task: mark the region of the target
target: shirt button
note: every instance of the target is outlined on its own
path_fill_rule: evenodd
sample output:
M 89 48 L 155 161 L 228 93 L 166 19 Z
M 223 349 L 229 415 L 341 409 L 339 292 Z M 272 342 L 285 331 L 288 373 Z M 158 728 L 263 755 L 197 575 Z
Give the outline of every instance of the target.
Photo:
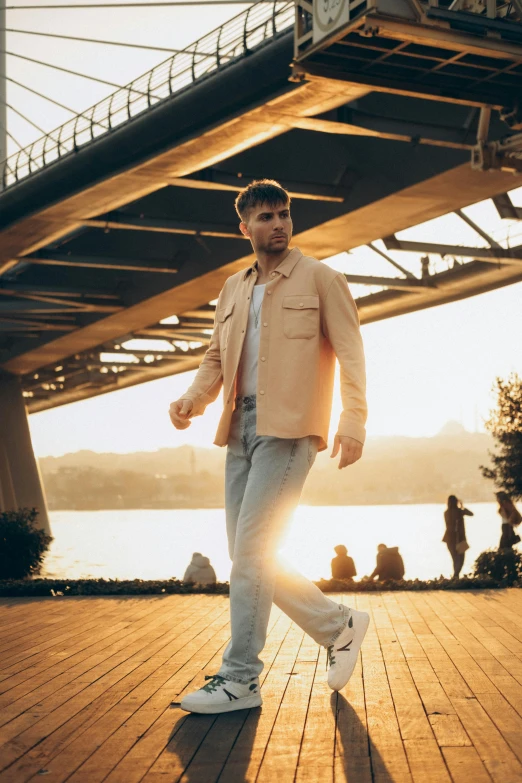
M 275 274 L 277 273 L 273 272 L 271 274 L 272 277 L 276 275 Z
M 265 394 L 264 390 L 260 390 L 260 394 L 263 395 Z
M 300 307 L 304 307 L 304 303 L 300 303 Z
M 261 361 L 266 361 L 266 358 L 265 357 L 261 357 Z
M 270 291 L 265 292 L 268 294 L 266 295 L 271 295 L 272 292 Z
M 266 323 L 265 321 L 263 324 L 264 327 L 267 327 L 268 325 L 267 321 Z

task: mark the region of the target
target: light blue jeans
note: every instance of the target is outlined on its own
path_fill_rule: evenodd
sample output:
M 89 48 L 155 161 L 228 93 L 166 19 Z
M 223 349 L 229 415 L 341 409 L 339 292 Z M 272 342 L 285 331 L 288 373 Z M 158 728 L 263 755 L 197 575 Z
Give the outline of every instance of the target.
M 256 418 L 255 397 L 237 398 L 227 447 L 225 477 L 226 522 L 230 556 L 232 560 L 230 585 L 231 640 L 224 653 L 219 675 L 240 683 L 247 683 L 262 672 L 263 664 L 259 656 L 264 647 L 271 608 L 273 602 L 319 644 L 325 646 L 331 645 L 345 627 L 348 613 L 347 608 L 330 600 L 311 582 L 278 562 L 277 553 L 285 528 L 298 504 L 304 483 L 317 455 L 318 436 L 290 439 L 256 435 Z

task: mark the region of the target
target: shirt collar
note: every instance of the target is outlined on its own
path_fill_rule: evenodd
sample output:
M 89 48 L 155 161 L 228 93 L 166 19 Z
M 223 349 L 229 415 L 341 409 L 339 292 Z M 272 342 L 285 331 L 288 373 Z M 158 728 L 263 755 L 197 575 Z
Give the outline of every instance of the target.
M 302 254 L 298 247 L 294 247 L 282 262 L 276 267 L 275 271 L 278 272 L 288 278 L 293 269 L 302 256 Z M 243 275 L 243 282 L 249 277 L 251 273 L 258 270 L 258 264 L 257 259 L 253 264 L 246 269 Z

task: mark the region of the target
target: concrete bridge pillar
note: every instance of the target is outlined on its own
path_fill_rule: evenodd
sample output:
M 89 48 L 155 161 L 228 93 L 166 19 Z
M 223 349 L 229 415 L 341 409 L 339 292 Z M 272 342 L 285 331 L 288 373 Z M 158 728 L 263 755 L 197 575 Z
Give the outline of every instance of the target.
M 38 464 L 35 457 L 31 440 L 27 413 L 19 379 L 10 375 L 0 375 L 0 511 L 15 510 L 22 507 L 36 507 L 39 512 L 37 520 L 40 527 L 50 534 L 50 528 L 46 501 Z

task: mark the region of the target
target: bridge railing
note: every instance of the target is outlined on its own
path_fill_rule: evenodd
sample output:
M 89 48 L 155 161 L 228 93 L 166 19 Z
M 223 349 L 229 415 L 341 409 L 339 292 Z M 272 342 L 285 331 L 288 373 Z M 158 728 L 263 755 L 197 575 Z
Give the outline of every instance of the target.
M 245 56 L 267 41 L 293 26 L 295 15 L 293 0 L 275 0 L 271 3 L 265 0 L 254 4 L 245 11 L 229 20 L 219 27 L 93 106 L 0 163 L 4 190 L 57 160 L 77 151 L 97 138 L 112 131 L 153 106 L 210 74 Z

